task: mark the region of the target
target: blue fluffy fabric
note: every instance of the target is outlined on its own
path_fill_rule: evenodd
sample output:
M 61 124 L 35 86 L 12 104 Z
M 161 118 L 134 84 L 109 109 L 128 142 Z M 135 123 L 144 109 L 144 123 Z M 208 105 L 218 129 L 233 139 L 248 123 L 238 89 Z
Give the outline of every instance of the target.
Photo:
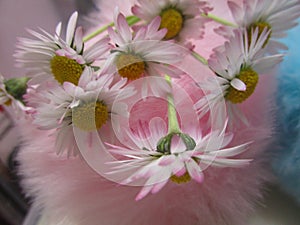
M 288 193 L 296 198 L 296 199 L 300 204 L 300 40 L 300 24 L 296 27 L 288 32 L 288 36 L 282 40 L 289 48 L 284 60 L 280 67 L 278 78 L 278 83 L 277 102 L 278 108 L 277 108 L 279 143 L 275 144 L 279 147 L 279 151 L 273 162 L 273 168 L 280 182 L 281 187 Z

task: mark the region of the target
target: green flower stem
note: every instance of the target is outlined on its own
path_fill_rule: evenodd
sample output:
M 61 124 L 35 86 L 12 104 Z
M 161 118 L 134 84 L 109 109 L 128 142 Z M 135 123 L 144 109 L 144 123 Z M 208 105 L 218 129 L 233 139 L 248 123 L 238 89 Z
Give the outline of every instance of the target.
M 191 52 L 191 53 L 193 57 L 202 63 L 202 64 L 207 65 L 208 65 L 208 61 L 202 56 L 196 52 L 194 51 Z
M 131 15 L 131 16 L 126 17 L 126 19 L 128 23 L 129 26 L 131 26 L 135 24 L 140 21 L 140 18 L 139 18 L 135 16 Z
M 168 155 L 172 154 L 171 148 L 172 144 L 171 146 L 172 139 L 174 135 L 179 137 L 184 143 L 186 147 L 186 150 L 192 150 L 196 147 L 196 143 L 188 134 L 182 133 L 182 132 L 179 126 L 178 120 L 174 103 L 174 99 L 172 93 L 171 93 L 167 95 L 168 101 L 168 134 L 160 139 L 157 144 L 157 151 L 162 153 L 166 155 Z M 171 80 L 170 76 L 166 75 L 165 78 L 171 88 L 172 86 Z
M 88 35 L 83 38 L 83 42 L 84 42 L 88 41 L 97 36 L 103 32 L 107 30 L 107 28 L 114 25 L 113 21 L 112 23 L 106 25 L 100 28 L 92 33 Z
M 208 14 L 202 13 L 201 16 L 214 20 L 214 21 L 224 25 L 226 26 L 237 27 L 237 25 L 230 22 L 226 20 L 221 18 L 209 13 Z
M 177 133 L 177 134 L 181 133 L 181 131 L 179 125 L 178 120 L 174 103 L 174 99 L 172 94 L 168 94 L 168 98 L 167 96 L 168 102 L 168 134 L 172 134 Z M 170 76 L 167 75 L 165 78 L 166 80 L 172 88 L 171 80 Z
M 89 41 L 90 40 L 107 30 L 108 27 L 114 26 L 114 23 L 112 22 L 100 28 L 92 33 L 88 35 L 83 38 L 83 42 Z M 126 19 L 128 23 L 129 26 L 131 26 L 135 24 L 140 21 L 140 18 L 139 18 L 135 16 L 129 16 L 127 17 L 126 18 Z

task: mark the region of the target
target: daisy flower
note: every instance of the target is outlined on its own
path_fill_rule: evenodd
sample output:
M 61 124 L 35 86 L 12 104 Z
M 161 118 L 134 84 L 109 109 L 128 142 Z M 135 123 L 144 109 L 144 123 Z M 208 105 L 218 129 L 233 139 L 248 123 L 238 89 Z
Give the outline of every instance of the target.
M 121 183 L 125 185 L 132 183 L 132 185 L 140 185 L 139 181 L 144 182 L 142 189 L 136 197 L 136 200 L 140 200 L 151 192 L 153 194 L 158 192 L 167 184 L 169 180 L 179 184 L 188 182 L 192 179 L 198 183 L 202 183 L 204 178 L 204 171 L 208 166 L 225 167 L 238 167 L 246 165 L 251 161 L 247 159 L 239 159 L 234 157 L 246 150 L 249 143 L 233 147 L 225 148 L 232 139 L 232 135 L 225 135 L 225 128 L 221 131 L 214 131 L 202 137 L 200 133 L 200 128 L 196 129 L 191 129 L 189 134 L 183 133 L 168 133 L 165 122 L 158 117 L 151 120 L 149 124 L 150 135 L 146 136 L 142 127 L 134 135 L 131 131 L 127 131 L 128 136 L 132 142 L 124 143 L 126 146 L 124 147 L 108 144 L 111 152 L 126 158 L 122 160 L 111 162 L 115 167 L 111 174 L 127 172 L 130 171 L 131 174 Z
M 188 38 L 192 38 L 199 39 L 203 37 L 204 31 L 204 25 L 208 20 L 205 18 L 201 17 L 201 13 L 208 13 L 211 9 L 206 1 L 192 0 L 156 0 L 152 1 L 144 0 L 138 0 L 136 5 L 132 7 L 132 13 L 148 22 L 149 22 L 157 16 L 161 16 L 160 28 L 166 28 L 167 32 L 164 37 L 164 39 L 174 39 L 181 42 L 185 42 Z
M 116 30 L 112 30 L 111 26 L 108 30 L 110 38 L 114 42 L 115 46 L 112 50 L 104 68 L 105 73 L 116 73 L 123 77 L 125 77 L 129 80 L 135 80 L 143 76 L 157 76 L 160 74 L 164 75 L 167 74 L 171 76 L 177 76 L 180 72 L 172 65 L 178 62 L 182 59 L 184 53 L 184 49 L 170 42 L 160 40 L 166 35 L 166 29 L 160 29 L 159 31 L 160 18 L 156 17 L 149 25 L 138 28 L 133 34 L 123 14 L 119 13 L 116 8 L 114 16 L 114 22 Z
M 101 130 L 108 122 L 112 113 L 116 114 L 120 114 L 123 112 L 122 107 L 114 106 L 114 111 L 112 111 L 112 106 L 115 99 L 121 92 L 122 87 L 127 83 L 126 78 L 112 84 L 114 78 L 110 75 L 102 75 L 99 77 L 95 78 L 96 76 L 91 68 L 86 67 L 81 77 L 77 86 L 69 82 L 64 82 L 63 86 L 57 85 L 47 90 L 42 93 L 38 93 L 37 97 L 31 99 L 39 99 L 44 98 L 43 102 L 38 103 L 40 104 L 33 103 L 36 107 L 35 119 L 34 123 L 38 125 L 42 129 L 55 129 L 57 153 L 60 154 L 66 150 L 68 155 L 76 155 L 80 152 L 76 143 L 76 138 L 85 138 L 92 142 L 92 136 L 96 133 L 93 131 L 99 131 L 101 137 Z M 122 97 L 127 97 L 135 93 L 133 90 L 127 89 L 127 91 L 122 93 Z M 82 137 L 75 136 L 74 129 L 81 130 Z
M 23 102 L 23 96 L 26 92 L 27 84 L 26 86 L 28 79 L 26 78 L 14 78 L 7 80 L 5 80 L 3 76 L 0 73 L 0 105 L 3 105 L 12 106 L 13 110 L 18 114 L 22 111 L 26 111 L 28 108 L 24 106 Z
M 78 13 L 74 11 L 68 22 L 65 41 L 61 37 L 61 28 L 63 24 L 59 23 L 56 28 L 55 35 L 52 35 L 41 29 L 41 34 L 32 30 L 28 32 L 36 39 L 20 38 L 15 55 L 18 66 L 28 69 L 29 75 L 33 77 L 33 83 L 39 83 L 49 79 L 55 79 L 61 84 L 66 81 L 70 82 L 76 85 L 85 67 L 92 67 L 94 62 L 102 57 L 105 52 L 109 49 L 108 40 L 107 38 L 98 41 L 87 49 L 86 50 L 83 41 L 83 32 L 81 27 L 76 28 Z
M 224 45 L 214 50 L 214 54 L 208 61 L 209 66 L 216 75 L 216 77 L 212 77 L 205 82 L 198 84 L 205 93 L 207 95 L 198 101 L 195 105 L 201 117 L 210 110 L 216 110 L 224 113 L 224 109 L 220 109 L 222 101 L 225 100 L 230 119 L 235 116 L 242 120 L 245 124 L 248 120 L 240 113 L 237 104 L 245 101 L 253 94 L 259 80 L 259 76 L 267 70 L 272 68 L 282 60 L 283 55 L 279 54 L 270 56 L 266 56 L 263 48 L 262 48 L 270 33 L 270 30 L 264 29 L 261 34 L 257 27 L 251 34 L 251 40 L 249 40 L 248 31 L 246 30 L 235 30 L 234 35 Z
M 274 53 L 281 49 L 286 49 L 285 45 L 275 40 L 286 36 L 286 31 L 297 25 L 296 19 L 300 16 L 300 1 L 298 0 L 244 0 L 242 6 L 241 6 L 233 1 L 228 1 L 229 7 L 236 22 L 239 26 L 247 29 L 249 34 L 252 29 L 258 28 L 260 33 L 266 28 L 270 30 L 266 43 L 268 42 L 268 47 L 269 52 Z

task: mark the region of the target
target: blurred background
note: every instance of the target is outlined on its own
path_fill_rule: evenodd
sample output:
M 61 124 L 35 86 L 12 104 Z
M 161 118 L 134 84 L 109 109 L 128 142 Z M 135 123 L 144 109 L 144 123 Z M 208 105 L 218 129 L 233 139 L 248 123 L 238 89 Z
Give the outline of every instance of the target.
M 15 49 L 15 44 L 17 41 L 17 37 L 24 37 L 29 36 L 25 29 L 31 29 L 35 30 L 39 27 L 50 32 L 54 31 L 56 24 L 61 21 L 65 24 L 72 12 L 77 10 L 80 16 L 79 20 L 79 24 L 86 24 L 85 16 L 92 10 L 96 10 L 92 0 L 0 0 L 0 73 L 6 77 L 22 76 L 26 73 L 20 69 L 14 67 L 14 60 L 13 56 Z M 17 165 L 14 161 L 14 157 L 18 150 L 18 133 L 14 126 L 14 122 L 9 113 L 0 107 L 0 225 L 32 225 L 36 224 L 43 225 L 47 225 L 47 212 L 39 212 L 31 205 L 30 200 L 23 195 L 19 182 L 19 179 L 15 169 Z M 265 201 L 260 203 L 256 213 L 250 218 L 249 225 L 300 225 L 300 208 L 294 199 L 281 190 L 280 185 L 275 184 L 266 188 L 265 195 Z

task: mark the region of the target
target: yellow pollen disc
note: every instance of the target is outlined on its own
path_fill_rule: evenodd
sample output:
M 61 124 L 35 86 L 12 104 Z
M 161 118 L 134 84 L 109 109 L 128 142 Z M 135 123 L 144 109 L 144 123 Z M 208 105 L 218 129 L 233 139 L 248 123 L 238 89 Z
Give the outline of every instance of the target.
M 3 104 L 7 106 L 11 106 L 12 100 L 10 99 L 5 102 Z M 2 92 L 3 94 L 3 91 L 0 90 L 0 94 Z
M 257 27 L 258 29 L 258 36 L 260 36 L 262 32 L 263 32 L 266 27 L 268 31 L 269 30 L 273 30 L 272 29 L 271 25 L 265 22 L 256 22 L 254 23 L 248 28 L 247 33 L 248 31 L 248 35 L 249 47 L 250 45 L 251 39 L 252 37 L 252 33 L 251 35 L 252 30 L 254 31 Z M 263 43 L 263 48 L 265 47 L 269 40 L 271 36 L 272 31 L 271 31 L 268 36 L 264 44 Z
M 191 178 L 188 172 L 187 171 L 184 175 L 178 177 L 178 176 L 174 175 L 173 174 L 170 178 L 170 180 L 178 184 L 186 183 L 190 181 L 191 179 Z
M 4 103 L 6 106 L 11 106 L 12 102 L 12 100 L 10 99 Z
M 225 98 L 233 103 L 240 103 L 244 101 L 249 97 L 251 96 L 255 89 L 258 82 L 259 78 L 258 74 L 253 70 L 250 68 L 243 70 L 235 77 L 237 78 L 244 82 L 246 86 L 246 90 L 244 91 L 239 91 L 233 87 L 231 86 L 227 89 L 227 93 L 225 96 Z
M 88 103 L 84 103 L 72 109 L 72 123 L 77 127 L 82 130 L 87 131 L 92 131 L 100 129 L 106 122 L 108 119 L 108 112 L 107 107 L 104 103 L 100 102 L 92 102 Z
M 117 57 L 116 62 L 116 66 L 118 70 L 119 75 L 123 77 L 127 78 L 130 80 L 134 80 L 140 78 L 143 74 L 145 70 L 145 64 L 143 60 L 139 57 L 135 55 L 129 54 L 121 54 Z
M 58 82 L 62 84 L 67 81 L 77 85 L 80 77 L 83 71 L 83 65 L 80 64 L 75 61 L 77 60 L 70 59 L 64 56 L 60 56 L 56 55 L 51 59 L 50 64 L 52 73 L 54 77 Z
M 169 39 L 173 38 L 178 35 L 182 28 L 183 24 L 183 17 L 181 13 L 177 10 L 173 8 L 168 8 L 170 9 L 163 10 L 160 16 L 161 16 L 161 20 L 160 29 L 165 28 L 168 30 L 166 35 L 165 35 L 164 39 Z

